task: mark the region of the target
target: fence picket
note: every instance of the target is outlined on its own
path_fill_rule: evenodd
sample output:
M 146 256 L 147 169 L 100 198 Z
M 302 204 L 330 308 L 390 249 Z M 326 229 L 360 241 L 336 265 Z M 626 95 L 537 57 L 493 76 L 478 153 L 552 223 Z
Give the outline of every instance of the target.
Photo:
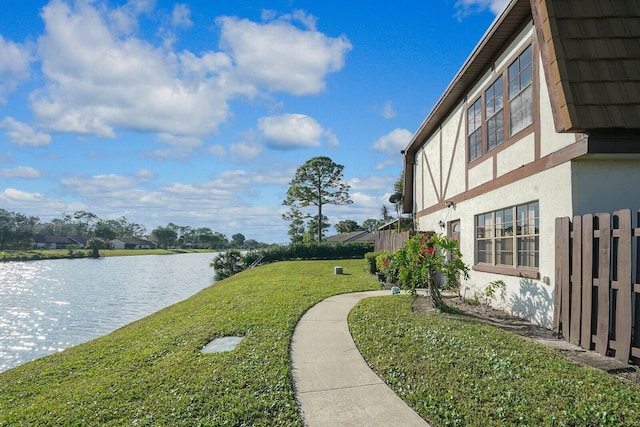
M 582 222 L 582 294 L 581 317 L 581 334 L 580 345 L 587 350 L 591 350 L 592 336 L 592 318 L 593 312 L 592 310 L 593 298 L 593 217 L 591 214 L 583 215 Z
M 581 257 L 582 253 L 581 249 L 582 245 L 582 218 L 579 216 L 574 217 L 571 236 L 571 263 L 570 286 L 570 310 L 569 342 L 579 345 L 581 336 L 580 332 L 582 303 Z
M 611 285 L 615 292 L 615 327 L 614 334 L 616 345 L 616 359 L 624 362 L 628 362 L 631 350 L 632 318 L 631 302 L 632 300 L 632 265 L 631 258 L 632 254 L 631 237 L 632 230 L 631 225 L 631 211 L 627 209 L 614 212 L 614 222 L 617 226 L 612 235 L 617 244 L 615 246 L 616 255 L 615 257 L 616 261 L 614 279 Z

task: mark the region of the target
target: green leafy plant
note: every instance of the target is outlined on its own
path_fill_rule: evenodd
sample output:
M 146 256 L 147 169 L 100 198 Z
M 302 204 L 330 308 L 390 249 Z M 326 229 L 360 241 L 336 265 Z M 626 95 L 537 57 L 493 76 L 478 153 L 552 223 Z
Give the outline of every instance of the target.
M 442 309 L 446 307 L 439 288 L 451 289 L 457 287 L 460 276 L 468 278 L 468 268 L 462 260 L 462 255 L 458 247 L 457 241 L 447 236 L 430 232 L 417 234 L 407 241 L 401 250 L 396 253 L 395 257 L 398 268 L 399 283 L 405 288 L 415 297 L 417 288 L 427 288 L 429 297 L 435 308 Z M 439 283 L 438 274 L 444 279 L 444 283 Z
M 484 290 L 485 302 L 488 306 L 496 292 L 500 289 L 504 290 L 505 286 L 506 286 L 504 281 L 502 280 L 494 280 L 487 285 Z

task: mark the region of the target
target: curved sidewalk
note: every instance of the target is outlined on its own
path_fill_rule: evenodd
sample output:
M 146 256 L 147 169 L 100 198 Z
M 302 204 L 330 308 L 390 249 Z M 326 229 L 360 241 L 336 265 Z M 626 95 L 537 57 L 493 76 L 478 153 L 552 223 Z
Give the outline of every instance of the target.
M 326 299 L 308 310 L 299 321 L 293 333 L 291 354 L 293 378 L 295 392 L 306 426 L 429 426 L 426 422 L 421 418 L 392 391 L 367 365 L 357 349 L 348 329 L 347 317 L 352 308 L 363 298 L 374 296 L 390 295 L 390 291 L 386 290 L 337 295 Z

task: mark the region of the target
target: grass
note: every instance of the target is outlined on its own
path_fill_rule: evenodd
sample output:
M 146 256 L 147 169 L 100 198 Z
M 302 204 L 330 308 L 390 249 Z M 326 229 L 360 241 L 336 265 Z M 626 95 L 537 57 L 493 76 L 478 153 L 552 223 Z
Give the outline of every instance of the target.
M 294 426 L 302 424 L 293 393 L 289 354 L 291 334 L 300 316 L 309 308 L 323 299 L 334 294 L 380 288 L 377 280 L 366 272 L 365 260 L 341 260 L 345 275 L 332 274 L 336 261 L 296 261 L 271 264 L 237 274 L 202 291 L 191 298 L 122 328 L 106 336 L 53 355 L 20 366 L 0 374 L 0 426 L 132 425 L 209 426 L 251 426 L 278 425 Z M 246 337 L 234 351 L 216 354 L 203 354 L 200 350 L 212 339 L 227 335 L 241 335 Z
M 73 258 L 82 258 L 90 256 L 90 251 L 77 248 L 71 256 L 67 249 L 35 249 L 24 251 L 0 251 L 0 261 L 14 261 L 35 260 L 50 259 Z M 112 250 L 100 250 L 100 256 L 106 257 L 115 256 L 155 255 L 166 255 L 182 253 L 213 252 L 213 250 L 191 249 L 170 249 L 166 250 L 162 249 L 116 249 Z
M 426 316 L 412 313 L 410 296 L 400 296 L 391 298 L 370 298 L 362 301 L 350 314 L 350 327 L 356 343 L 366 360 L 394 391 L 425 419 L 438 426 L 640 426 L 640 389 L 596 369 L 579 367 L 555 351 L 526 339 L 484 324 L 459 317 L 439 315 Z

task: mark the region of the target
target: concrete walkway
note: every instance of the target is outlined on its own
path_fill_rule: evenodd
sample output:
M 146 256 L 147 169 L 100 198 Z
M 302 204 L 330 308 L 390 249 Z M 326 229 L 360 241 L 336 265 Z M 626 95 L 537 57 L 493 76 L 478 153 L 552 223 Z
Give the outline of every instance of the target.
M 368 366 L 358 351 L 348 330 L 347 317 L 352 308 L 363 298 L 390 294 L 389 290 L 338 295 L 328 298 L 310 309 L 301 319 L 295 329 L 292 339 L 291 359 L 295 393 L 303 414 L 305 425 L 312 427 L 317 426 L 427 426 L 429 425 L 421 418 L 394 393 Z

